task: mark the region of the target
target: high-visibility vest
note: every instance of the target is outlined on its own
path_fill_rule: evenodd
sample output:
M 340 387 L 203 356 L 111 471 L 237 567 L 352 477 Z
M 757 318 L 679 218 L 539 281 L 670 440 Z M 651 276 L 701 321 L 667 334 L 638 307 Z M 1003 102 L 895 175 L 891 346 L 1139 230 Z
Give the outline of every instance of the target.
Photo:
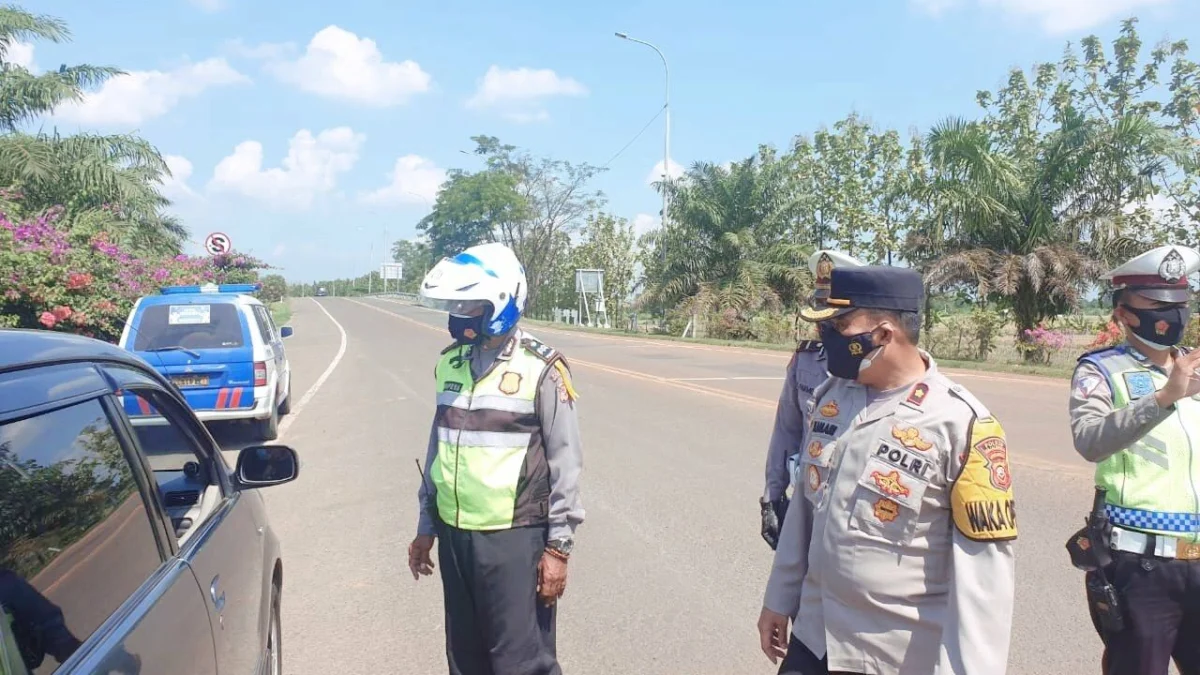
M 430 472 L 435 487 L 438 515 L 445 524 L 468 530 L 499 530 L 548 522 L 550 477 L 537 410 L 537 398 L 542 378 L 562 356 L 529 336 L 519 340 L 514 336 L 489 372 L 476 382 L 471 372 L 469 347 L 453 346 L 444 351 L 435 369 L 437 388 L 437 453 Z
M 1193 456 L 1200 451 L 1200 400 L 1185 398 L 1177 402 L 1173 413 L 1128 447 L 1097 464 L 1095 472 L 1095 483 L 1107 490 L 1108 511 L 1112 524 L 1141 531 L 1175 536 L 1193 542 L 1200 540 L 1200 457 Z M 1099 367 L 1111 389 L 1114 409 L 1120 409 L 1139 399 L 1152 395 L 1166 384 L 1167 376 L 1131 354 L 1127 344 L 1088 354 L 1081 358 Z

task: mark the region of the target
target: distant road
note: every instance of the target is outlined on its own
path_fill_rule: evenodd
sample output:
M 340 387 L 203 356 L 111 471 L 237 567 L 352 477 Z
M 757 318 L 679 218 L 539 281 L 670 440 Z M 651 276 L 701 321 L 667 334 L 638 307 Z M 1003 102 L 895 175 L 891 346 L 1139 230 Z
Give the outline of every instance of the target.
M 759 536 L 757 498 L 762 490 L 764 455 L 788 354 L 563 331 L 532 326 L 529 330 L 568 355 L 576 381 L 585 446 L 583 498 L 587 510 L 560 615 L 558 652 L 569 675 L 774 673 L 759 649 L 755 627 L 772 554 Z M 293 300 L 295 336 L 287 342 L 298 396 L 316 382 L 340 348 L 342 326 L 347 340 L 344 358 L 280 439 L 300 451 L 304 470 L 296 483 L 264 491 L 285 555 L 284 640 L 289 673 L 378 672 L 425 674 L 445 672 L 440 580 L 435 576 L 415 584 L 407 571 L 405 550 L 415 530 L 418 475 L 414 459 L 423 457 L 433 411 L 432 370 L 439 352 L 449 343 L 443 315 L 387 299 L 322 298 Z M 1018 675 L 1097 671 L 1100 647 L 1083 605 L 1083 576 L 1068 563 L 1062 543 L 1080 526 L 1091 497 L 1090 469 L 1073 451 L 1066 419 L 1067 381 L 955 371 L 950 373 L 996 413 L 1009 435 L 1020 514 L 1017 614 L 1009 672 Z

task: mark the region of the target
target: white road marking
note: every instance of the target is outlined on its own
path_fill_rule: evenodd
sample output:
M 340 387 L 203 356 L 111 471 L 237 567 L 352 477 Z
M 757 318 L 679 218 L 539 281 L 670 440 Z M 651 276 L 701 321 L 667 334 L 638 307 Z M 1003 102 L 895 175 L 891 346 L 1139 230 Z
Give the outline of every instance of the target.
M 674 378 L 667 378 L 673 381 L 678 381 L 682 382 L 693 381 L 782 381 L 787 378 L 779 376 L 732 376 L 730 377 L 696 377 Z
M 289 415 L 280 423 L 279 434 L 279 439 L 282 440 L 286 432 L 290 428 L 291 424 L 330 376 L 336 368 L 344 356 L 347 348 L 347 334 L 342 325 L 314 298 L 310 298 L 333 323 L 340 333 L 340 345 L 338 351 L 325 370 L 317 380 L 304 394 L 294 407 Z

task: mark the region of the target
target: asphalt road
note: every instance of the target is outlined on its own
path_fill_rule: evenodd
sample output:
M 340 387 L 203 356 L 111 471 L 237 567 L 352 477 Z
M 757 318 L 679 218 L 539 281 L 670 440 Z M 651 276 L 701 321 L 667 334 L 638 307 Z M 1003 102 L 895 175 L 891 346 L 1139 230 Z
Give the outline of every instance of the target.
M 788 354 L 583 334 L 533 326 L 529 330 L 569 356 L 578 392 L 585 458 L 582 491 L 588 520 L 581 526 L 559 619 L 559 656 L 565 672 L 572 675 L 625 673 L 686 675 L 776 672 L 759 649 L 755 626 L 772 554 L 758 534 L 764 456 Z M 377 672 L 425 674 L 445 672 L 441 587 L 438 575 L 413 582 L 404 555 L 416 527 L 417 458 L 423 459 L 433 409 L 432 370 L 438 354 L 449 342 L 442 315 L 386 299 L 296 299 L 287 350 L 294 370 L 295 413 L 286 419 L 281 441 L 299 450 L 303 464 L 299 480 L 264 492 L 284 552 L 283 645 L 288 673 Z M 1069 565 L 1063 545 L 1091 503 L 1090 469 L 1073 451 L 1066 426 L 1066 381 L 952 371 L 953 376 L 993 409 L 1008 433 L 1021 518 L 1017 602 L 1009 672 L 1018 675 L 1098 671 L 1100 646 L 1083 607 L 1083 576 Z

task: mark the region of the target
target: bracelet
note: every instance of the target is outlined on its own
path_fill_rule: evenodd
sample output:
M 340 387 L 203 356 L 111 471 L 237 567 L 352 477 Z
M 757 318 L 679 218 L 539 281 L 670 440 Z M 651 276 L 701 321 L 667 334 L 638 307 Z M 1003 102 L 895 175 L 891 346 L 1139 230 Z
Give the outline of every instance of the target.
M 564 562 L 569 562 L 569 555 L 555 549 L 549 547 L 545 547 L 544 551 L 554 557 Z

